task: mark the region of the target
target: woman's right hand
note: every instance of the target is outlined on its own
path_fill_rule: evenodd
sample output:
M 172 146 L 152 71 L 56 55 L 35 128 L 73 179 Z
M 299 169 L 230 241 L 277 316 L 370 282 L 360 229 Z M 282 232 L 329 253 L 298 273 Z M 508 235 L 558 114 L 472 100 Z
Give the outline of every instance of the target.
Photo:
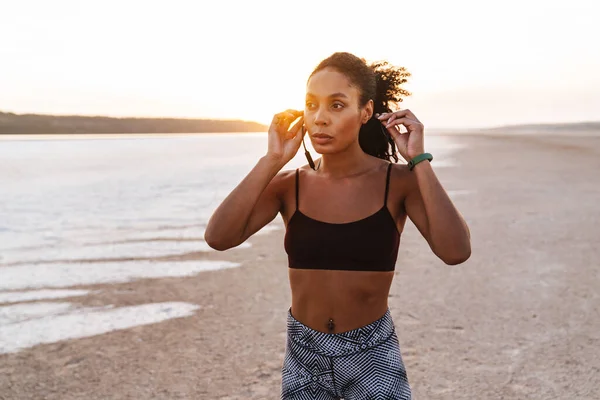
M 304 133 L 303 128 L 304 122 L 303 115 L 303 111 L 291 110 L 291 109 L 274 115 L 273 119 L 268 131 L 268 147 L 267 156 L 278 162 L 283 166 L 294 157 L 298 150 L 302 141 Z M 290 125 L 299 118 L 297 122 L 290 130 Z

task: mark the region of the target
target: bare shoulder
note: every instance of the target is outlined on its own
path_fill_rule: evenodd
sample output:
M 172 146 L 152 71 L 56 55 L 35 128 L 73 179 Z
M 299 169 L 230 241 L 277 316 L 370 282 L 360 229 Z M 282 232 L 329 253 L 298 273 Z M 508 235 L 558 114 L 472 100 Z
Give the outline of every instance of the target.
M 277 184 L 281 184 L 285 182 L 294 178 L 296 169 L 286 169 L 278 172 L 274 178 L 273 177 L 273 182 Z
M 278 197 L 282 203 L 283 209 L 285 209 L 291 199 L 294 199 L 296 174 L 296 169 L 286 169 L 278 172 L 276 176 L 272 180 L 270 184 L 276 192 Z M 300 171 L 303 168 L 299 168 Z
M 292 169 L 287 169 L 279 171 L 277 175 L 273 179 L 273 181 L 277 181 L 277 185 L 286 186 L 291 184 L 295 184 L 296 174 L 296 170 L 300 171 L 299 172 L 300 176 L 306 175 L 306 171 L 312 171 L 308 164 Z
M 415 175 L 409 169 L 407 164 L 392 163 L 390 175 L 389 191 L 390 201 L 395 205 L 401 206 L 409 193 L 415 187 L 416 183 Z
M 293 185 L 295 178 L 295 169 L 285 169 L 287 170 L 282 170 L 277 173 L 275 177 L 271 180 L 270 185 L 273 189 L 279 196 L 283 196 L 288 189 Z
M 406 164 L 391 163 L 392 167 L 391 168 L 390 178 L 390 182 L 395 182 L 393 183 L 398 184 L 401 182 L 405 184 L 413 180 L 414 175 L 409 169 L 408 165 Z
M 290 218 L 291 214 L 295 208 L 295 193 L 296 169 L 285 169 L 287 170 L 282 170 L 273 178 L 272 183 L 273 184 L 281 203 L 281 207 L 280 211 L 285 222 Z M 302 168 L 298 168 L 301 172 Z

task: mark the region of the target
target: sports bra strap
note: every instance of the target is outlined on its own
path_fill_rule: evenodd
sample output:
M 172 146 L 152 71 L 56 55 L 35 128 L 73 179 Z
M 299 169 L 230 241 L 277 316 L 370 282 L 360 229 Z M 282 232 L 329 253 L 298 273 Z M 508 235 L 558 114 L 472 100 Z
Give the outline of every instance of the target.
M 392 163 L 390 162 L 387 169 L 386 184 L 385 193 L 384 204 L 384 208 L 387 204 L 387 198 L 389 186 L 389 180 Z
M 296 182 L 295 180 L 296 186 L 296 210 L 298 210 L 299 194 L 299 172 L 297 168 L 296 171 Z

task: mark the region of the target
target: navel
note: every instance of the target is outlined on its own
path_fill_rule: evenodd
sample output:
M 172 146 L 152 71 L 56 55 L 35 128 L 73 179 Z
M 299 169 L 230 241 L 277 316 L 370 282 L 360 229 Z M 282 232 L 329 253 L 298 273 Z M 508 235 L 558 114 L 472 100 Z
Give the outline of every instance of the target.
M 330 333 L 332 333 L 334 331 L 335 325 L 334 320 L 331 318 L 330 318 L 327 324 L 327 327 Z

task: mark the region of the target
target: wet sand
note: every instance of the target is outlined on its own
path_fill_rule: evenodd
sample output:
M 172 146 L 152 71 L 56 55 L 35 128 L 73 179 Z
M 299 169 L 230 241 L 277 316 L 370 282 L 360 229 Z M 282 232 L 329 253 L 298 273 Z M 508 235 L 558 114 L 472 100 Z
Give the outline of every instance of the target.
M 497 136 L 456 136 L 456 140 L 468 146 L 456 153 L 456 166 L 435 170 L 445 189 L 455 191 L 452 198 L 471 228 L 473 255 L 466 263 L 449 267 L 435 257 L 410 221 L 403 234 L 389 302 L 415 399 L 600 399 L 600 249 L 600 137 Z M 68 300 L 83 307 L 126 306 L 159 302 L 184 302 L 198 305 L 195 315 L 85 338 L 46 344 L 0 356 L 0 399 L 278 399 L 285 342 L 286 313 L 290 303 L 286 255 L 283 249 L 283 229 L 249 238 L 252 247 L 224 252 L 196 252 L 173 259 L 224 260 L 243 264 L 241 268 L 204 272 L 191 277 L 151 279 L 111 285 L 77 286 L 68 289 L 91 290 L 89 295 Z

